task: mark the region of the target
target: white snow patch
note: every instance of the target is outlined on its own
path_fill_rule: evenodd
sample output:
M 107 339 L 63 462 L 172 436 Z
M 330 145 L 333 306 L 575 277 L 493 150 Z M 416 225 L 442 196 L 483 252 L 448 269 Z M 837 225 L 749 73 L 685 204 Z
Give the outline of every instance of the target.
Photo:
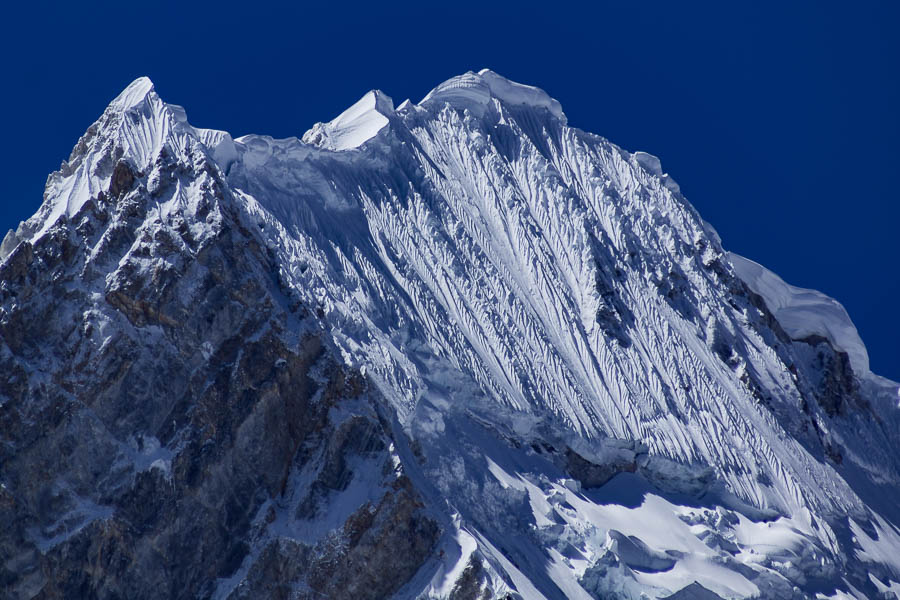
M 869 373 L 869 360 L 865 346 L 844 307 L 837 301 L 815 290 L 796 287 L 786 283 L 776 274 L 755 262 L 729 251 L 728 256 L 738 277 L 765 300 L 767 306 L 784 330 L 794 339 L 800 339 L 812 335 L 824 336 L 836 349 L 847 353 L 854 371 L 861 377 Z
M 886 583 L 879 580 L 876 576 L 869 572 L 869 577 L 878 590 L 880 594 L 887 596 L 892 593 L 896 598 L 900 598 L 900 583 L 889 578 L 888 578 Z
M 459 528 L 459 521 L 458 516 L 454 520 L 455 530 L 453 534 L 454 548 L 446 549 L 442 558 L 442 563 L 432 580 L 430 592 L 436 597 L 448 597 L 468 564 L 471 556 L 476 550 L 478 546 L 476 538 L 463 529 Z
M 467 109 L 479 116 L 483 115 L 491 99 L 495 98 L 509 105 L 522 105 L 546 109 L 564 124 L 566 124 L 566 118 L 558 101 L 551 97 L 544 91 L 536 87 L 513 82 L 488 69 L 483 69 L 477 73 L 470 72 L 451 78 L 435 88 L 419 103 L 423 106 L 436 102 L 445 102 L 459 108 Z
M 229 133 L 223 131 L 208 129 L 200 129 L 194 129 L 201 142 L 209 149 L 210 155 L 223 171 L 226 171 L 231 164 L 238 159 L 238 154 L 234 141 Z
M 631 156 L 636 164 L 651 174 L 659 178 L 664 187 L 675 193 L 680 193 L 680 185 L 669 175 L 663 172 L 660 159 L 654 155 L 641 151 L 636 151 Z
M 895 573 L 900 574 L 900 532 L 877 514 L 873 514 L 874 526 L 877 534 L 876 538 L 870 537 L 852 518 L 849 520 L 851 529 L 860 548 L 857 552 L 857 556 L 863 560 L 890 565 Z
M 110 107 L 115 109 L 124 111 L 139 105 L 143 103 L 149 94 L 154 91 L 154 86 L 152 82 L 148 77 L 144 76 L 136 79 L 130 84 L 111 102 Z
M 317 124 L 303 135 L 302 141 L 327 149 L 338 151 L 348 150 L 357 148 L 376 135 L 390 122 L 387 116 L 394 112 L 393 102 L 390 97 L 377 89 L 367 93 L 357 102 L 330 122 Z
M 659 176 L 663 174 L 661 166 L 661 162 L 659 158 L 651 154 L 642 151 L 638 151 L 631 154 L 636 163 L 647 171 L 654 175 Z

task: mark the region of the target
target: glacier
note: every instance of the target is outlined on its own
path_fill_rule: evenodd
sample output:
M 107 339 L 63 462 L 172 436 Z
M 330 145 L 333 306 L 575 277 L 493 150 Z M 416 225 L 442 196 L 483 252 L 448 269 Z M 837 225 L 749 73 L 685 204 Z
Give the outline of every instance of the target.
M 396 598 L 897 598 L 900 583 L 900 481 L 898 385 L 870 372 L 865 348 L 843 306 L 822 294 L 790 286 L 765 268 L 727 250 L 652 154 L 623 150 L 606 139 L 570 126 L 560 104 L 541 89 L 513 82 L 487 69 L 450 78 L 417 102 L 395 103 L 381 91 L 370 91 L 339 116 L 291 139 L 229 133 L 190 126 L 184 108 L 161 101 L 148 78 L 137 79 L 114 100 L 47 184 L 42 207 L 1 245 L 0 326 L 41 298 L 22 299 L 14 275 L 30 268 L 36 251 L 81 257 L 52 317 L 62 337 L 75 335 L 66 322 L 100 323 L 76 348 L 93 362 L 120 329 L 167 349 L 181 319 L 160 302 L 138 301 L 141 290 L 174 281 L 191 295 L 212 292 L 189 273 L 226 229 L 241 232 L 224 256 L 241 253 L 243 264 L 271 265 L 276 284 L 250 266 L 241 287 L 227 289 L 248 311 L 288 316 L 230 344 L 267 343 L 304 355 L 313 335 L 333 366 L 299 365 L 322 391 L 358 377 L 360 389 L 324 412 L 319 430 L 349 473 L 331 487 L 322 483 L 331 449 L 320 457 L 298 441 L 281 483 L 254 503 L 239 553 L 227 569 L 183 589 L 186 597 L 238 598 L 266 591 L 266 577 L 289 581 L 288 597 L 372 597 L 288 568 L 338 538 L 364 515 L 411 514 L 416 562 L 374 592 Z M 105 470 L 182 492 L 177 455 L 188 452 L 188 423 L 165 424 L 147 408 L 117 404 L 116 419 L 80 399 L 77 413 L 105 424 L 117 458 Z M 76 487 L 68 466 L 59 466 L 48 484 L 87 509 L 46 510 L 16 544 L 34 543 L 37 558 L 6 560 L 10 574 L 47 561 L 116 521 L 112 491 Z M 20 350 L 10 329 L 1 329 L 0 365 L 34 389 L 68 379 L 64 358 Z M 221 355 L 226 336 L 210 337 L 178 350 L 196 374 Z M 38 392 L 5 391 L 0 394 L 4 407 Z M 105 232 L 80 245 L 61 241 L 97 228 Z M 271 369 L 295 368 L 285 349 Z M 202 409 L 195 397 L 185 393 L 186 415 Z M 135 363 L 158 364 L 137 344 Z M 121 256 L 106 257 L 112 240 L 121 240 Z M 22 598 L 47 583 L 17 586 Z M 369 560 L 382 571 L 393 567 L 373 553 Z M 147 412 L 147 424 L 128 416 L 130 411 Z

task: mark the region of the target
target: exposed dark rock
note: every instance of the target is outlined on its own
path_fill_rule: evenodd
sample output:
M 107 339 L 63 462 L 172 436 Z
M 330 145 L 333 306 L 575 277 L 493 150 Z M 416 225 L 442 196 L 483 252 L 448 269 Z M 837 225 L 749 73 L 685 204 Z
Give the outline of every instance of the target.
M 812 335 L 795 342 L 807 345 L 808 349 L 805 353 L 809 362 L 808 375 L 812 381 L 814 398 L 828 416 L 833 417 L 846 414 L 849 407 L 854 406 L 864 410 L 868 409 L 868 405 L 859 393 L 859 386 L 851 366 L 848 353 L 836 350 L 826 338 L 816 335 Z
M 625 472 L 634 473 L 637 469 L 637 463 L 633 453 L 630 457 L 626 454 L 618 455 L 615 459 L 603 464 L 597 464 L 586 459 L 568 447 L 565 452 L 565 464 L 567 472 L 586 488 L 598 487 L 604 484 L 617 474 Z
M 319 479 L 323 488 L 341 490 L 355 473 L 348 465 L 360 457 L 388 462 L 385 430 L 377 418 L 351 414 L 372 402 L 362 377 L 345 371 L 330 355 L 315 327 L 300 323 L 310 312 L 284 298 L 271 257 L 223 201 L 210 197 L 207 235 L 199 240 L 175 221 L 158 224 L 153 236 L 142 237 L 140 225 L 148 208 L 124 199 L 138 177 L 126 162 L 117 162 L 108 194 L 123 201 L 90 203 L 83 211 L 103 213 L 89 228 L 61 226 L 42 237 L 40 244 L 19 243 L 0 270 L 0 370 L 6 379 L 0 390 L 0 461 L 3 465 L 0 516 L 9 525 L 0 535 L 0 581 L 8 598 L 193 598 L 210 596 L 220 579 L 231 577 L 250 556 L 254 520 L 264 504 L 285 495 L 288 476 L 314 457 L 300 450 L 305 446 L 328 448 Z M 405 478 L 390 475 L 380 501 L 358 507 L 337 533 L 344 543 L 306 548 L 281 539 L 261 553 L 248 572 L 267 575 L 250 586 L 274 597 L 288 593 L 302 572 L 304 584 L 331 597 L 383 598 L 407 580 L 430 552 L 439 530 L 424 514 L 416 492 Z M 351 417 L 336 427 L 328 418 L 329 409 L 348 403 Z M 30 296 L 59 297 L 59 303 L 21 302 Z M 335 578 L 333 566 L 344 563 L 347 575 Z M 43 375 L 26 369 L 26 364 L 43 364 Z M 308 331 L 291 341 L 285 330 Z M 98 249 L 93 254 L 75 251 L 80 247 Z
M 615 267 L 616 262 L 609 251 L 610 244 L 596 239 L 592 239 L 592 249 L 596 267 L 595 284 L 600 300 L 596 315 L 597 322 L 606 335 L 617 340 L 621 347 L 626 348 L 632 344 L 628 330 L 634 325 L 634 316 L 618 294 L 612 280 L 622 272 Z
M 341 530 L 312 546 L 285 539 L 276 540 L 269 544 L 254 563 L 246 578 L 229 597 L 234 599 L 263 597 L 311 599 L 318 598 L 354 598 L 375 600 L 389 597 L 414 574 L 429 555 L 439 534 L 438 526 L 423 513 L 421 503 L 407 480 L 400 476 L 388 489 L 377 504 L 364 504 L 347 519 Z
M 473 554 L 470 558 L 464 569 L 462 574 L 454 586 L 449 596 L 449 600 L 490 600 L 493 596 L 493 591 L 484 576 L 484 570 L 481 559 Z
M 132 166 L 125 159 L 120 159 L 116 164 L 113 171 L 109 187 L 109 194 L 114 198 L 118 198 L 131 189 L 136 179 L 135 172 Z

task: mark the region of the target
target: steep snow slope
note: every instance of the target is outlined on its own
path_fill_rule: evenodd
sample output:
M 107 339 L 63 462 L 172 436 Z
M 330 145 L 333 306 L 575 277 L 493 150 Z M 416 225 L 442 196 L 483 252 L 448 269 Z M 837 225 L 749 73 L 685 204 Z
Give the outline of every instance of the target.
M 348 150 L 358 147 L 378 133 L 389 122 L 386 116 L 394 111 L 392 100 L 380 91 L 372 90 L 365 95 L 359 101 L 333 120 L 324 124 L 320 123 L 315 126 L 303 136 L 303 141 L 332 150 Z
M 865 597 L 896 588 L 900 579 L 899 461 L 892 449 L 900 438 L 896 384 L 869 374 L 866 352 L 842 308 L 820 294 L 798 290 L 752 262 L 727 253 L 652 154 L 626 152 L 603 138 L 569 127 L 559 103 L 537 88 L 514 83 L 486 70 L 449 79 L 415 105 L 406 101 L 397 110 L 383 93 L 372 91 L 331 123 L 316 125 L 300 140 L 251 135 L 233 140 L 225 133 L 191 128 L 180 108 L 161 102 L 146 79 L 133 83 L 106 111 L 124 125 L 104 129 L 117 150 L 82 153 L 50 181 L 44 207 L 4 242 L 5 253 L 22 240 L 32 244 L 102 191 L 121 185 L 102 161 L 128 160 L 149 192 L 157 185 L 153 162 L 173 139 L 202 144 L 226 187 L 224 197 L 272 255 L 284 293 L 315 316 L 345 368 L 363 373 L 377 391 L 385 419 L 393 422 L 396 460 L 443 533 L 434 551 L 396 597 L 636 598 L 717 594 L 721 597 Z M 297 529 L 274 527 L 249 548 L 240 568 L 219 583 L 217 594 L 235 593 L 274 540 L 296 540 Z M 196 189 L 180 188 L 157 208 L 161 219 L 178 213 L 201 231 Z

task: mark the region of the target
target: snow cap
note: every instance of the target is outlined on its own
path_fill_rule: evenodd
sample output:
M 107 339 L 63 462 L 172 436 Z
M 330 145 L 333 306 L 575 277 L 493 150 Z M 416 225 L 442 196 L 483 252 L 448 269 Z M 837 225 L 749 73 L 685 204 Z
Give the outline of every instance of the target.
M 143 76 L 136 79 L 123 90 L 110 104 L 110 108 L 116 109 L 124 111 L 144 103 L 150 94 L 155 94 L 154 85 L 149 77 Z
M 823 336 L 838 351 L 846 352 L 855 373 L 861 377 L 869 373 L 869 360 L 866 348 L 846 310 L 839 302 L 815 290 L 796 287 L 786 283 L 776 274 L 755 262 L 730 251 L 728 257 L 734 268 L 736 274 L 754 292 L 760 295 L 781 326 L 792 339 L 801 339 L 814 335 Z
M 544 108 L 565 125 L 567 120 L 560 103 L 540 88 L 514 82 L 488 69 L 483 69 L 477 73 L 469 72 L 449 79 L 432 90 L 419 104 L 423 107 L 436 102 L 447 103 L 459 108 L 467 109 L 479 116 L 483 115 L 492 98 L 496 99 L 508 105 Z
M 335 151 L 355 149 L 373 137 L 389 123 L 388 117 L 394 112 L 393 100 L 381 90 L 371 90 L 345 111 L 328 123 L 318 123 L 303 135 L 302 141 Z

